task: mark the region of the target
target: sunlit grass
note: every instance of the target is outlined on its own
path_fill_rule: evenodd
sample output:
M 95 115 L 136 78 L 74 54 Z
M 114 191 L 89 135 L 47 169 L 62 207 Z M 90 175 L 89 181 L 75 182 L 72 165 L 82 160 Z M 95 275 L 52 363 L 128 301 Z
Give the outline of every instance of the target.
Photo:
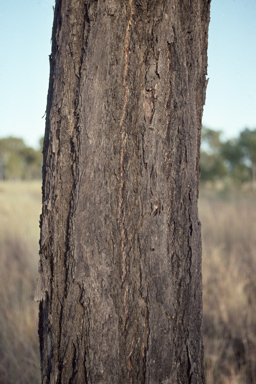
M 39 223 L 38 225 L 41 203 L 40 182 L 0 182 L 0 290 L 1 294 L 0 309 L 0 383 L 9 384 L 39 383 L 39 352 L 37 332 L 38 322 L 38 304 L 34 302 L 33 298 L 37 273 L 38 255 Z
M 229 193 L 220 197 L 213 196 L 206 191 L 202 191 L 199 201 L 200 217 L 202 224 L 203 256 L 203 281 L 204 303 L 204 333 L 207 384 L 236 383 L 256 383 L 256 272 L 256 196 L 242 193 Z

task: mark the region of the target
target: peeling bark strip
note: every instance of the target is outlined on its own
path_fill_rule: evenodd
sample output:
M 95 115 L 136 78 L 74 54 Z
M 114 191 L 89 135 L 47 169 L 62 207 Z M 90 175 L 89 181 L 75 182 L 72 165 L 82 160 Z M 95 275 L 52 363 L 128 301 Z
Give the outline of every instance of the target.
M 39 275 L 35 298 L 40 301 L 39 327 L 42 383 L 138 384 L 205 383 L 203 368 L 202 323 L 201 242 L 197 206 L 198 191 L 200 134 L 202 114 L 206 88 L 208 27 L 210 6 L 208 0 L 56 0 L 52 40 L 51 65 L 44 150 L 43 181 Z

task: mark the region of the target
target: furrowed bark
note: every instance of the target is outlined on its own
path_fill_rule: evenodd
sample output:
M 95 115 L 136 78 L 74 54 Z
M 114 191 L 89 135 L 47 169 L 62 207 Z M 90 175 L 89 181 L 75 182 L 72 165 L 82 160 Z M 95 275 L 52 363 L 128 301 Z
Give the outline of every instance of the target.
M 41 359 L 42 383 L 204 383 L 202 332 L 202 296 L 200 224 L 197 211 L 201 123 L 206 87 L 209 2 L 204 0 L 125 0 L 57 0 L 53 27 L 51 67 L 44 148 L 43 183 L 43 207 L 41 219 L 40 260 L 36 297 L 40 302 L 39 328 Z

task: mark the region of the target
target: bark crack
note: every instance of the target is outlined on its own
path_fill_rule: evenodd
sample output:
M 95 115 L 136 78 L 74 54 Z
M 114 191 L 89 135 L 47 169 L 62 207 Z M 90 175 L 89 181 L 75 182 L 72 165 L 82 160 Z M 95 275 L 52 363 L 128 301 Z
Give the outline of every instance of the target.
M 168 85 L 169 85 L 168 89 L 168 93 L 166 99 L 165 105 L 166 121 L 166 138 L 167 140 L 168 133 L 168 129 L 170 121 L 170 117 L 167 111 L 170 98 L 171 90 L 170 78 L 169 80 L 168 78 Z M 170 72 L 171 60 L 171 44 L 167 42 L 167 56 L 168 66 L 167 79 L 168 77 Z
M 121 242 L 122 264 L 122 277 L 121 284 L 123 284 L 126 276 L 126 262 L 125 249 L 124 251 L 125 246 L 125 242 L 126 236 L 124 223 L 122 219 L 122 206 L 123 200 L 124 178 L 124 148 L 126 141 L 126 134 L 125 130 L 123 126 L 125 117 L 129 91 L 129 87 L 127 84 L 127 76 L 129 61 L 129 40 L 132 21 L 133 13 L 134 13 L 133 6 L 133 0 L 130 0 L 130 17 L 127 24 L 125 40 L 125 64 L 123 84 L 125 88 L 125 93 L 122 116 L 120 123 L 121 141 L 121 145 L 120 168 L 120 181 L 119 202 L 118 217 L 121 227 L 121 238 L 122 238 Z

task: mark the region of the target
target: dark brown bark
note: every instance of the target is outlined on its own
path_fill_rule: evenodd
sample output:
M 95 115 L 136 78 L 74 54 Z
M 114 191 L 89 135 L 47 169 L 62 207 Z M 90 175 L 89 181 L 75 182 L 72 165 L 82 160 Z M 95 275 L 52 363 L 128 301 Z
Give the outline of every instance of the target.
M 42 383 L 141 383 L 204 383 L 202 333 L 202 300 L 200 224 L 197 211 L 201 122 L 206 86 L 208 25 L 210 3 L 203 0 L 57 0 L 53 27 L 51 67 L 44 148 L 43 183 L 43 208 L 41 220 L 40 261 L 36 298 L 40 301 L 39 335 L 40 339 Z

